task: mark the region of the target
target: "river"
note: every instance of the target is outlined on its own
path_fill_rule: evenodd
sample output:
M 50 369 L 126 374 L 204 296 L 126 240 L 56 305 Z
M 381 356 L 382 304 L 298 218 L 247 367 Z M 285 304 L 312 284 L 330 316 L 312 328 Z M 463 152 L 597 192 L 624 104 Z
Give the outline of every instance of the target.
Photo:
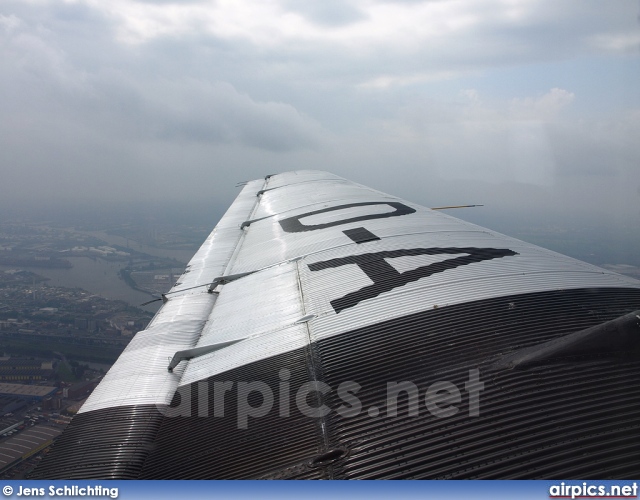
M 131 288 L 119 277 L 119 271 L 126 266 L 127 262 L 109 261 L 97 258 L 65 256 L 72 264 L 72 268 L 53 269 L 41 267 L 20 267 L 24 269 L 36 273 L 49 279 L 48 285 L 72 288 L 77 287 L 108 299 L 121 300 L 150 312 L 156 312 L 161 305 L 160 301 L 142 307 L 139 305 L 152 299 L 150 295 Z M 186 265 L 195 253 L 193 250 L 175 249 L 162 249 L 141 244 L 133 240 L 101 231 L 80 231 L 69 228 L 67 230 L 95 237 L 110 245 L 116 245 L 159 257 L 174 259 Z M 0 269 L 10 269 L 14 267 L 0 266 Z
M 176 259 L 180 262 L 185 264 L 189 262 L 193 256 L 195 252 L 194 250 L 175 249 L 165 249 L 153 247 L 142 244 L 130 239 L 100 231 L 74 231 L 76 232 L 92 236 L 102 240 L 111 245 L 116 245 L 154 256 Z
M 64 257 L 72 263 L 73 267 L 56 269 L 40 267 L 20 267 L 49 279 L 47 285 L 70 288 L 81 288 L 93 294 L 109 299 L 125 301 L 131 305 L 137 306 L 152 299 L 150 295 L 131 288 L 119 276 L 119 270 L 126 266 L 127 262 L 115 262 L 85 257 Z M 154 312 L 158 310 L 161 302 L 142 307 L 146 311 Z M 1 269 L 12 269 L 8 266 L 0 266 Z
M 151 296 L 128 286 L 118 275 L 119 270 L 126 266 L 126 263 L 105 261 L 100 259 L 93 260 L 85 257 L 68 258 L 74 266 L 72 269 L 48 269 L 44 272 L 38 273 L 51 279 L 50 283 L 59 286 L 71 287 L 76 286 L 106 298 L 124 300 L 130 304 L 151 312 L 157 312 L 162 302 L 156 302 L 143 307 L 139 305 L 150 300 Z M 175 259 L 185 265 L 190 261 L 194 254 L 194 250 L 156 248 L 147 245 L 141 244 L 134 240 L 100 231 L 72 231 L 92 236 L 105 242 L 109 245 L 116 245 L 154 256 Z

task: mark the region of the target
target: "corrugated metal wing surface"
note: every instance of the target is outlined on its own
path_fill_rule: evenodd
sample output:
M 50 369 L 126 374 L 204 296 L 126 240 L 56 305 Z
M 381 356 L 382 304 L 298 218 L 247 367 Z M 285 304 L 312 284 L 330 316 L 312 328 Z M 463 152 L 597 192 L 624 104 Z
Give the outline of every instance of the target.
M 640 404 L 639 361 L 605 349 L 592 355 L 556 360 L 532 370 L 498 372 L 492 366 L 502 355 L 580 331 L 640 308 L 639 282 L 319 171 L 298 171 L 275 175 L 248 184 L 192 261 L 149 328 L 138 334 L 81 411 L 87 423 L 107 412 L 128 416 L 134 407 L 151 409 L 153 428 L 137 440 L 155 444 L 124 463 L 106 460 L 103 469 L 72 462 L 68 444 L 59 446 L 38 471 L 45 477 L 93 477 L 101 470 L 122 471 L 108 477 L 183 478 L 264 478 L 619 477 L 639 470 L 640 427 L 632 415 Z M 435 418 L 428 412 L 414 415 L 404 394 L 395 417 L 388 413 L 387 383 L 410 382 L 421 397 L 439 380 L 463 388 L 472 368 L 484 376 L 482 413 L 470 417 L 469 401 L 462 397 L 457 413 L 449 418 Z M 171 374 L 164 365 L 173 352 L 191 347 L 204 348 L 231 341 L 237 343 L 180 363 Z M 345 395 L 339 386 L 356 381 L 362 412 L 344 416 Z M 312 417 L 300 413 L 300 404 L 327 408 L 329 413 Z M 325 389 L 297 400 L 297 389 L 326 383 Z M 118 450 L 112 439 L 94 441 L 112 455 Z M 258 419 L 255 408 L 263 408 L 271 393 L 277 400 Z M 211 293 L 198 286 L 223 276 Z M 82 436 L 84 419 L 73 431 Z M 242 413 L 253 415 L 240 425 Z M 55 455 L 57 449 L 61 464 L 56 470 Z M 553 413 L 566 404 L 560 417 Z

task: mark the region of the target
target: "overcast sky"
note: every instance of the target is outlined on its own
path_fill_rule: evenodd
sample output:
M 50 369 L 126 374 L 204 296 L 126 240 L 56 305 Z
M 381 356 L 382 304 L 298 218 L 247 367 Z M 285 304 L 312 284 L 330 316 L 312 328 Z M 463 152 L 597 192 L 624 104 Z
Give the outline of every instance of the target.
M 0 193 L 2 202 L 77 203 L 190 202 L 226 206 L 237 195 L 236 182 L 301 167 L 323 169 L 428 206 L 462 203 L 486 203 L 493 210 L 572 214 L 609 214 L 620 219 L 640 221 L 640 7 L 637 0 L 348 0 L 20 0 L 2 0 L 0 7 Z

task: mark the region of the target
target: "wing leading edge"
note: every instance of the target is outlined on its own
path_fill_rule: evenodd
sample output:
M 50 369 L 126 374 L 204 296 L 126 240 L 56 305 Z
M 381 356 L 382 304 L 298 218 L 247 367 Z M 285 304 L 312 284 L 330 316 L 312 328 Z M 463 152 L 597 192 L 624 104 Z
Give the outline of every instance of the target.
M 629 314 L 640 309 L 639 282 L 319 171 L 295 171 L 249 182 L 191 261 L 147 329 L 137 334 L 32 476 L 38 478 L 478 478 L 625 477 L 640 472 L 640 432 L 635 414 L 640 402 L 639 324 Z M 596 348 L 587 348 L 590 331 L 625 315 L 624 326 L 609 344 L 601 332 Z M 505 361 L 544 350 L 551 353 L 515 369 Z M 187 354 L 169 369 L 169 360 L 180 352 Z M 549 342 L 570 346 L 549 351 Z

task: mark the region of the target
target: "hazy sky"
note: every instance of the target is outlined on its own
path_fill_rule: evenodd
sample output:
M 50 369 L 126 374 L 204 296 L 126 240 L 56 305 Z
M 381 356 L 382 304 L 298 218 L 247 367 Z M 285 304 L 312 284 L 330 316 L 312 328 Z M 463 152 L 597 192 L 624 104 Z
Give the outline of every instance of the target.
M 235 182 L 293 169 L 321 168 L 429 206 L 460 203 L 486 203 L 494 210 L 573 214 L 612 214 L 619 219 L 640 220 L 640 7 L 637 0 L 351 0 L 137 0 L 2 0 L 0 7 L 0 199 L 5 203 L 78 201 L 84 203 L 151 201 L 228 204 L 236 194 Z

